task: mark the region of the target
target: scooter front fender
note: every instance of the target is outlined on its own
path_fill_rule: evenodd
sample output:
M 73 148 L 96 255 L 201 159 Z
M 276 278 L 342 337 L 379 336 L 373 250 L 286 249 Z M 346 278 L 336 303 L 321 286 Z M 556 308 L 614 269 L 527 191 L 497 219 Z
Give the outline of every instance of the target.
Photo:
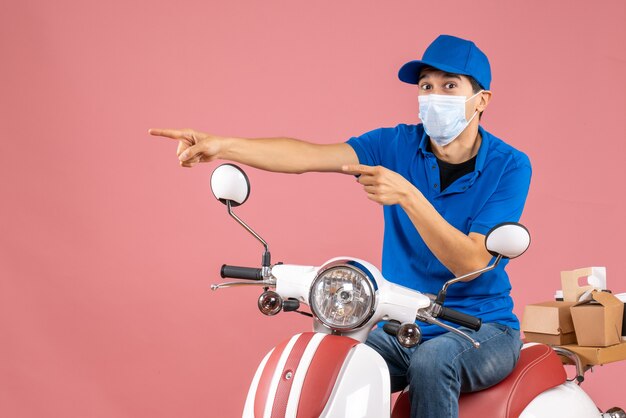
M 320 333 L 304 333 L 295 335 L 277 346 L 265 356 L 256 372 L 249 390 L 243 413 L 243 418 L 298 417 L 361 417 L 383 418 L 390 416 L 390 386 L 388 369 L 382 357 L 371 348 L 351 338 Z

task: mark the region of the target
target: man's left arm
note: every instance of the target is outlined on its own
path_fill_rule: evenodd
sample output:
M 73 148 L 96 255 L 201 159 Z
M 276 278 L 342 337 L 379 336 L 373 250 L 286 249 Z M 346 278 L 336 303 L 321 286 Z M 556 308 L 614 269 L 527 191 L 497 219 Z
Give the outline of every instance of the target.
M 363 185 L 369 199 L 384 205 L 399 204 L 407 214 L 425 243 L 438 260 L 457 277 L 485 267 L 493 256 L 485 249 L 485 233 L 493 226 L 501 222 L 519 220 L 527 194 L 530 180 L 530 166 L 527 173 L 521 173 L 516 169 L 502 178 L 498 189 L 489 199 L 472 225 L 470 233 L 466 235 L 451 225 L 443 218 L 418 189 L 399 174 L 381 166 L 374 167 L 361 165 L 353 165 L 342 168 L 346 172 L 359 175 L 358 181 Z

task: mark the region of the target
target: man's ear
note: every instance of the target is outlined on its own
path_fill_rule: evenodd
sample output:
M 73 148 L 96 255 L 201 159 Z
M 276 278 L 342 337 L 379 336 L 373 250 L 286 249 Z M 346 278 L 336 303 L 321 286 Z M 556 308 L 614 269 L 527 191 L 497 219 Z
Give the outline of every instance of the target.
M 485 90 L 480 93 L 480 99 L 477 106 L 477 109 L 476 109 L 479 113 L 484 111 L 487 107 L 492 97 L 492 92 L 488 90 Z

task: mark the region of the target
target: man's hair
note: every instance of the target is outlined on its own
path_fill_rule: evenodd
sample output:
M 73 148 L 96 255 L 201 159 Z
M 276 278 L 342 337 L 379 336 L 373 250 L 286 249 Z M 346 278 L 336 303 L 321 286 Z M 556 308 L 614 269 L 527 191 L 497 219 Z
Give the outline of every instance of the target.
M 470 76 L 466 76 L 469 80 L 471 84 L 472 88 L 474 94 L 476 94 L 482 90 L 484 90 L 479 84 L 474 77 Z M 479 121 L 482 117 L 482 115 L 484 111 L 481 111 L 479 114 Z
M 479 91 L 484 90 L 475 79 L 471 76 L 466 76 L 469 80 L 471 84 L 473 91 L 474 94 L 478 93 Z

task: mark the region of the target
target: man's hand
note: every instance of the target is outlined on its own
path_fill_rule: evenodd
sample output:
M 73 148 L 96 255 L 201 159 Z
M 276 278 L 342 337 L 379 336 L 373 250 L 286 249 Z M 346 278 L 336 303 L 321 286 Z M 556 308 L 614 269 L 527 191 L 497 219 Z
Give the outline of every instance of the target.
M 347 174 L 358 175 L 358 182 L 363 185 L 369 199 L 383 205 L 387 205 L 402 204 L 411 194 L 417 190 L 412 184 L 399 174 L 381 166 L 370 166 L 358 164 L 356 165 L 346 165 L 342 167 L 342 171 Z
M 177 152 L 181 167 L 192 167 L 198 163 L 212 161 L 218 158 L 218 153 L 220 152 L 221 144 L 223 138 L 196 131 L 192 129 L 184 129 L 180 130 L 170 129 L 148 129 L 151 135 L 171 138 L 179 141 Z

